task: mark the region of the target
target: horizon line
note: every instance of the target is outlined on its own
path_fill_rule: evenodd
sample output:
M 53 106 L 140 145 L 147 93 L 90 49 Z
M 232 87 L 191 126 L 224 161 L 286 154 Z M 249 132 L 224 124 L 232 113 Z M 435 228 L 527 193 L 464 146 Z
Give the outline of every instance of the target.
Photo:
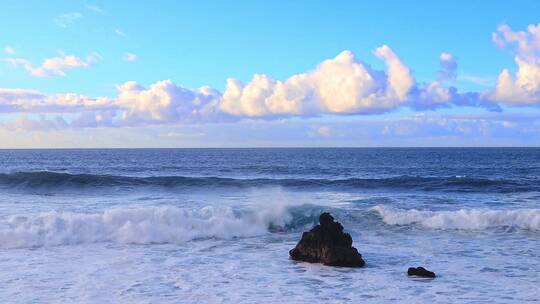
M 533 149 L 540 148 L 540 145 L 536 146 L 327 146 L 323 147 L 311 146 L 280 146 L 276 147 L 268 146 L 240 147 L 82 147 L 78 148 L 76 147 L 70 148 L 66 147 L 54 148 L 0 148 L 0 151 L 15 150 L 163 150 L 202 149 L 262 149 L 502 149 Z

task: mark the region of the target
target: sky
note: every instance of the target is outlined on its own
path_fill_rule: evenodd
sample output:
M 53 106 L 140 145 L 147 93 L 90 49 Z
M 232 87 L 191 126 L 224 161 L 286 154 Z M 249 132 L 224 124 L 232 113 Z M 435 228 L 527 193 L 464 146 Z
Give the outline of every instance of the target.
M 532 1 L 281 1 L 27 1 L 3 0 L 0 6 L 0 106 L 0 148 L 237 147 L 320 147 L 479 146 L 540 146 L 540 1 Z

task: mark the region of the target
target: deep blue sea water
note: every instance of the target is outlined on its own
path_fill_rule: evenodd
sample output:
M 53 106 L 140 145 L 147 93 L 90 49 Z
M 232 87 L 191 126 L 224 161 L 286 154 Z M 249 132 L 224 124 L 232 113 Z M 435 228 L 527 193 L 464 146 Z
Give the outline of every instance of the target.
M 375 303 L 396 302 L 419 303 L 517 303 L 540 301 L 540 148 L 340 148 L 284 149 L 129 149 L 107 150 L 0 150 L 0 298 L 3 303 L 234 303 L 274 303 L 279 300 L 294 303 Z M 294 262 L 288 259 L 288 251 L 315 222 L 321 211 L 329 211 L 344 225 L 368 264 L 364 269 L 349 269 Z M 407 267 L 421 265 L 440 275 L 434 280 L 411 279 L 406 276 Z

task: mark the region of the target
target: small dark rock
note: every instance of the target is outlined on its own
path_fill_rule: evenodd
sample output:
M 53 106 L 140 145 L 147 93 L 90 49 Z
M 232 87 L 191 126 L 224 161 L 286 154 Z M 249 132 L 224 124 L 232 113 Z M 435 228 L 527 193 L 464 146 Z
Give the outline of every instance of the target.
M 290 257 L 294 260 L 303 261 L 313 263 L 322 263 L 329 266 L 360 267 L 366 265 L 361 255 L 354 246 L 353 248 L 351 235 L 343 232 L 343 227 L 339 222 L 335 222 L 333 217 L 327 212 L 321 214 L 319 218 L 320 224 L 316 226 L 308 232 L 304 232 L 301 239 L 294 249 L 289 251 Z
M 420 267 L 416 267 L 418 268 L 410 267 L 407 272 L 408 276 L 417 276 L 421 277 L 434 278 L 436 277 L 435 273 L 425 269 L 426 268 Z

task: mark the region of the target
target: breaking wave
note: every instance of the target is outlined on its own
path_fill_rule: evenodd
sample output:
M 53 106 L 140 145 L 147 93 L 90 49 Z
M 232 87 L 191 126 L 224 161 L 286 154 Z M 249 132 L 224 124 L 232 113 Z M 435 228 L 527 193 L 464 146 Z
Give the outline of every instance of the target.
M 0 220 L 0 248 L 22 248 L 108 242 L 123 244 L 161 244 L 170 243 L 177 244 L 199 239 L 206 239 L 210 238 L 227 240 L 236 238 L 258 236 L 273 232 L 290 231 L 303 231 L 318 221 L 318 217 L 323 208 L 319 206 L 304 205 L 296 206 L 275 205 L 253 209 L 237 210 L 230 207 L 219 207 L 209 206 L 197 209 L 183 208 L 171 206 L 113 208 L 94 213 L 52 211 L 25 215 L 16 215 Z M 533 231 L 540 231 L 540 209 L 493 210 L 489 209 L 462 209 L 455 211 L 428 211 L 412 209 L 407 210 L 380 205 L 370 208 L 368 214 L 374 211 L 385 224 L 404 226 L 415 225 L 430 229 L 453 230 L 480 230 L 500 228 L 514 228 Z M 333 214 L 343 212 L 343 210 L 332 210 Z M 366 219 L 363 215 L 359 220 Z M 341 215 L 346 218 L 346 214 Z
M 261 208 L 257 210 L 236 211 L 229 207 L 219 208 L 210 206 L 199 209 L 192 209 L 167 206 L 162 207 L 126 208 L 107 209 L 100 213 L 47 212 L 30 215 L 16 215 L 0 222 L 0 248 L 19 248 L 106 242 L 141 244 L 180 243 L 192 240 L 205 238 L 228 239 L 261 235 L 271 231 L 289 229 L 291 224 L 303 224 L 312 220 L 308 218 L 295 219 L 286 207 Z
M 484 191 L 507 192 L 540 191 L 540 186 L 535 182 L 527 182 L 511 180 L 464 177 L 457 176 L 441 177 L 402 176 L 382 178 L 315 179 L 303 178 L 282 178 L 278 179 L 268 178 L 239 179 L 235 178 L 215 177 L 163 176 L 144 177 L 62 173 L 46 171 L 39 171 L 35 172 L 20 172 L 0 174 L 0 186 L 27 189 L 71 189 L 117 187 L 151 187 L 172 188 L 195 187 L 246 187 L 277 186 L 295 188 L 359 188 L 363 189 L 380 188 L 390 188 L 413 189 L 428 191 Z
M 419 225 L 427 228 L 449 230 L 481 230 L 493 228 L 516 228 L 535 231 L 540 231 L 540 209 L 525 209 L 503 210 L 479 209 L 462 209 L 455 211 L 427 211 L 412 209 L 407 210 L 403 209 L 394 208 L 382 205 L 378 205 L 370 209 L 378 213 L 384 223 L 391 225 Z

